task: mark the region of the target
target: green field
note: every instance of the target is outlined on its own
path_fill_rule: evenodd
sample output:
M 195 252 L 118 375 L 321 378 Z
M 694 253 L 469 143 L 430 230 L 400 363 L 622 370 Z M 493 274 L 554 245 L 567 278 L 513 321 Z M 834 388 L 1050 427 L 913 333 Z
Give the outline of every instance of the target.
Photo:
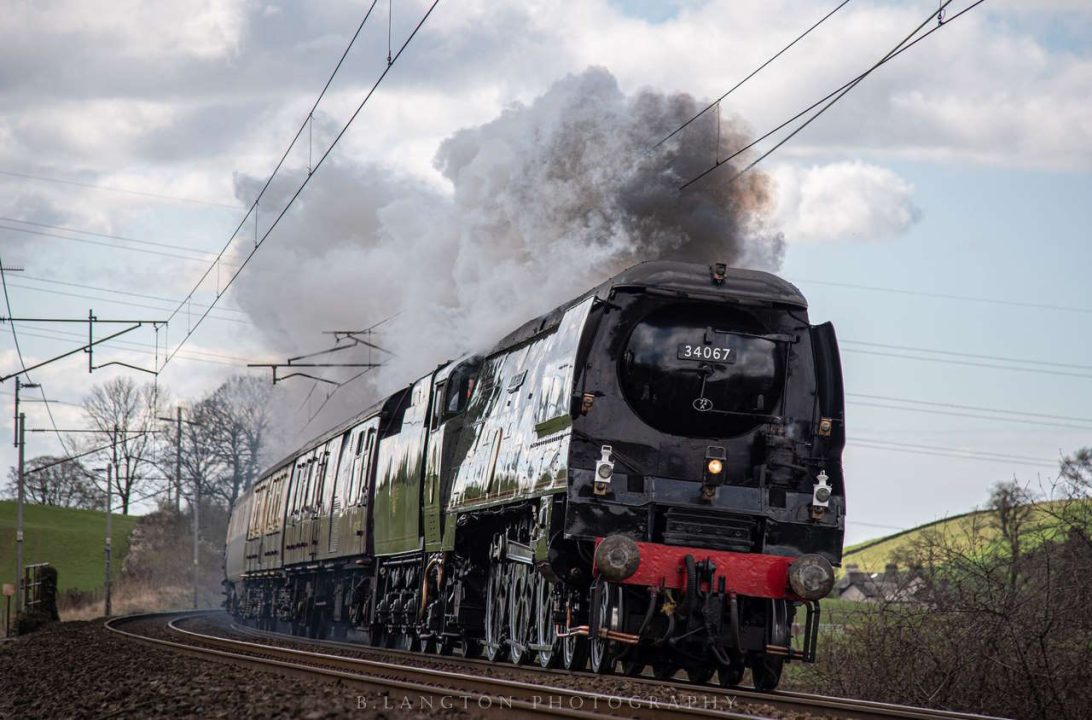
M 58 570 L 58 585 L 61 590 L 72 588 L 92 590 L 103 586 L 104 570 L 105 512 L 27 504 L 24 509 L 24 560 L 26 564 L 48 562 Z M 13 583 L 15 578 L 15 547 L 17 507 L 15 501 L 0 501 L 0 582 Z M 112 540 L 113 550 L 112 575 L 116 579 L 128 548 L 130 533 L 139 518 L 114 514 L 112 521 Z
M 895 554 L 921 546 L 929 533 L 937 533 L 946 537 L 957 547 L 961 546 L 969 550 L 972 545 L 980 551 L 991 552 L 993 543 L 999 539 L 999 532 L 992 523 L 991 513 L 984 511 L 974 511 L 931 522 L 912 529 L 847 547 L 844 552 L 841 573 L 847 564 L 856 564 L 865 572 L 881 572 Z M 1058 527 L 1058 520 L 1050 515 L 1053 503 L 1038 503 L 1027 524 L 1025 537 L 1029 547 L 1034 546 L 1054 535 Z M 977 535 L 978 543 L 971 542 Z

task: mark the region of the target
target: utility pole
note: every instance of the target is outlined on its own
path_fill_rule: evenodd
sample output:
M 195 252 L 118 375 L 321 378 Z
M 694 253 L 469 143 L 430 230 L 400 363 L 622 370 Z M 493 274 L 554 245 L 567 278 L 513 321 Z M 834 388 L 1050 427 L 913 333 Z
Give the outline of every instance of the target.
M 193 608 L 198 609 L 198 585 L 199 563 L 199 541 L 198 537 L 199 525 L 200 485 L 200 480 L 196 472 L 193 479 L 194 485 L 193 496 L 194 500 L 193 507 L 193 576 L 192 580 L 193 586 Z
M 176 512 L 180 510 L 181 497 L 182 491 L 181 468 L 182 444 L 182 408 L 180 404 L 176 409 L 176 421 L 177 425 L 176 432 L 176 448 L 175 479 L 175 492 Z
M 116 474 L 119 487 L 119 495 L 121 495 L 121 488 L 122 490 L 118 462 L 117 447 L 119 432 L 119 427 L 115 424 L 113 427 L 113 431 L 111 436 L 112 440 L 112 459 L 110 464 L 115 468 L 114 473 Z M 127 461 L 126 468 L 128 469 L 129 465 Z
M 42 387 L 38 383 L 22 382 L 20 378 L 16 376 L 15 391 L 14 395 L 15 399 L 14 413 L 15 429 L 14 447 L 19 447 L 21 443 L 19 435 L 19 424 L 18 424 L 20 400 L 20 390 L 26 388 L 38 388 Z
M 104 614 L 108 619 L 112 613 L 111 595 L 112 583 L 111 563 L 112 559 L 112 477 L 113 464 L 107 464 L 106 526 L 105 549 L 105 587 Z
M 199 515 L 200 493 L 200 478 L 195 471 L 193 479 L 193 490 L 191 495 L 193 556 L 192 561 L 192 584 L 193 606 L 196 610 L 198 606 L 199 562 Z M 183 409 L 180 404 L 176 409 L 176 418 L 160 417 L 156 419 L 169 422 L 173 420 L 176 424 L 176 449 L 175 480 L 180 504 L 182 482 L 181 475 L 182 441 L 182 423 L 202 427 L 201 423 L 190 420 L 182 420 Z
M 25 494 L 25 470 L 24 466 L 25 456 L 24 450 L 25 442 L 25 413 L 20 413 L 16 416 L 18 440 L 17 501 L 16 559 L 16 568 L 17 572 L 16 585 L 16 616 L 21 611 L 23 602 L 24 582 L 24 560 L 23 556 L 24 542 L 23 521 Z
M 193 547 L 192 570 L 192 582 L 193 608 L 197 610 L 198 604 L 199 545 L 199 512 L 200 496 L 199 479 L 195 472 L 193 480 L 194 486 L 192 497 L 192 543 Z M 181 477 L 182 429 L 182 407 L 180 404 L 176 409 L 176 479 L 178 495 L 180 499 L 182 482 Z
M 25 497 L 25 414 L 20 412 L 20 389 L 25 388 L 40 388 L 39 383 L 23 383 L 17 375 L 15 389 L 15 409 L 14 413 L 15 429 L 14 445 L 18 448 L 17 491 L 16 567 L 16 615 L 22 609 L 23 593 L 23 576 L 24 572 L 23 553 L 24 545 L 23 520 Z

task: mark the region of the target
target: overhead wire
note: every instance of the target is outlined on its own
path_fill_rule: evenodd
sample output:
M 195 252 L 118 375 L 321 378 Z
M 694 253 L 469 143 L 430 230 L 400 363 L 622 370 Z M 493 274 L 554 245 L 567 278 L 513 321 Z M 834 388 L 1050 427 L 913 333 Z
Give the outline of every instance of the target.
M 91 300 L 96 302 L 157 311 L 166 312 L 171 308 L 150 305 L 146 304 L 106 297 L 99 297 L 78 293 L 42 288 L 19 284 L 11 283 L 11 287 L 50 295 Z M 217 315 L 210 315 L 210 320 L 246 325 L 250 326 L 254 324 L 246 319 Z
M 936 453 L 952 457 L 964 457 L 968 459 L 985 459 L 1022 464 L 1030 464 L 1038 466 L 1045 464 L 1057 464 L 1059 460 L 987 451 L 969 450 L 951 447 L 912 443 L 905 443 L 875 438 L 855 438 L 847 440 L 848 446 L 870 446 L 877 449 L 910 450 L 931 453 Z
M 82 283 L 45 278 L 24 273 L 20 275 L 20 281 L 29 281 L 84 289 L 164 302 L 175 305 L 181 302 L 176 298 L 170 298 L 157 295 L 153 295 Z M 217 309 L 221 311 L 248 315 L 247 311 L 241 308 L 219 305 Z M 202 308 L 207 306 L 203 304 L 191 303 L 195 306 Z
M 7 310 L 9 329 L 12 335 L 19 362 L 27 381 L 31 382 L 19 340 L 15 322 L 12 318 L 13 314 L 7 286 L 6 273 L 0 259 L 0 283 L 2 287 L 5 304 Z M 65 453 L 69 453 L 67 446 L 59 430 L 53 414 L 52 409 L 43 387 L 38 382 L 37 387 L 55 435 Z M 22 424 L 17 418 L 15 422 Z
M 178 250 L 200 254 L 206 260 L 215 254 L 210 251 L 175 243 L 167 243 L 137 239 L 124 236 L 89 230 L 68 227 L 4 216 L 0 216 L 0 221 L 18 223 L 48 230 L 52 230 L 89 235 L 106 239 L 112 239 L 135 244 Z M 22 232 L 25 229 L 15 228 L 6 228 Z
M 55 404 L 66 405 L 77 407 L 82 407 L 82 404 L 58 399 L 54 398 L 48 402 Z M 21 398 L 21 402 L 36 403 L 40 403 L 44 401 L 32 398 Z M 14 393 L 4 391 L 0 391 L 0 395 L 11 397 L 15 397 Z
M 697 113 L 692 116 L 655 144 L 652 149 L 658 148 L 687 127 L 704 114 L 718 105 L 732 93 L 747 82 L 803 39 L 846 5 L 851 0 L 844 0 L 794 39 L 739 81 L 728 90 Z
M 1086 374 L 1030 367 L 1022 367 L 1014 365 L 1005 365 L 941 358 L 927 357 L 852 348 L 841 348 L 841 352 L 846 353 L 896 358 L 906 360 L 937 363 L 943 364 L 994 369 L 1023 372 L 1027 373 L 1092 379 L 1092 374 Z
M 797 278 L 787 278 L 792 282 L 845 288 L 943 299 L 1037 309 L 1052 310 L 1079 313 L 1092 314 L 1092 307 L 1083 307 L 1053 304 L 1047 304 L 989 298 L 943 293 L 876 286 L 870 285 Z
M 928 401 L 891 396 L 860 393 L 844 393 L 848 397 L 861 398 L 875 400 L 882 400 L 903 403 L 909 403 L 933 407 L 959 409 L 999 413 L 1024 417 L 1029 417 L 1071 421 L 1083 423 L 1092 423 L 1092 418 L 1022 411 L 973 405 Z
M 956 357 L 999 361 L 1013 363 L 1075 369 L 1092 370 L 1092 365 L 1068 363 L 1031 359 L 1016 358 L 986 354 L 980 354 L 893 344 L 889 344 L 855 340 L 841 340 L 840 344 L 858 345 L 868 347 L 877 347 L 885 349 L 901 350 L 942 355 Z
M 59 342 L 69 342 L 76 339 L 82 339 L 85 343 L 87 338 L 81 338 L 71 334 L 64 336 L 45 333 L 62 333 L 59 331 L 39 328 L 34 331 L 22 330 L 21 335 Z M 202 355 L 209 354 L 202 351 L 188 351 L 188 353 L 180 356 L 180 360 L 231 367 L 239 367 L 240 363 L 234 362 L 225 362 L 194 356 L 195 354 Z M 131 347 L 137 343 L 126 343 L 122 347 L 125 351 L 154 357 L 155 351 L 151 349 L 144 349 Z M 10 328 L 0 328 L 0 332 L 11 333 Z M 152 345 L 140 344 L 144 348 L 152 348 Z M 122 343 L 125 341 L 115 340 L 112 343 Z
M 116 443 L 110 443 L 105 445 L 100 446 L 75 454 L 70 453 L 64 458 L 27 470 L 26 474 L 36 473 L 52 467 L 66 463 L 97 453 L 113 448 Z M 134 438 L 149 434 L 152 431 L 138 431 L 127 435 L 131 438 Z
M 786 136 L 730 178 L 727 182 L 732 183 L 782 146 L 818 118 L 875 70 L 911 48 L 938 30 L 949 25 L 955 20 L 983 2 L 985 0 L 977 0 L 960 12 L 954 15 L 942 25 L 935 26 L 916 39 L 910 40 L 942 10 L 953 0 L 945 0 L 940 9 L 931 13 L 915 30 L 879 61 L 865 71 L 766 133 L 722 159 L 718 158 L 711 167 L 682 184 L 679 189 L 684 190 L 777 132 L 781 130 L 826 102 L 830 101 Z
M 307 421 L 301 430 L 301 432 L 305 431 L 318 416 L 333 397 L 338 392 L 344 387 L 352 383 L 374 368 L 370 367 L 357 373 L 348 379 L 340 383 L 329 392 L 324 400 Z M 309 392 L 308 398 L 311 396 Z M 314 390 L 314 385 L 312 391 Z
M 6 230 L 39 236 L 116 249 L 132 252 L 194 262 L 207 262 L 207 258 L 194 257 L 139 247 L 125 246 L 94 239 L 68 236 L 27 228 L 21 228 L 4 225 L 0 225 L 0 230 Z
M 844 521 L 848 524 L 856 525 L 873 528 L 893 530 L 900 532 L 905 532 L 908 528 L 864 521 L 857 520 L 851 516 L 846 516 Z
M 889 404 L 859 401 L 850 401 L 849 404 L 860 407 L 866 407 L 882 409 L 890 409 L 908 412 L 973 419 L 981 419 L 993 421 L 1017 423 L 1021 425 L 1031 425 L 1071 429 L 1085 429 L 1092 430 L 1092 424 L 1085 428 L 1064 423 L 1030 419 L 1014 414 L 1007 416 L 994 416 L 917 407 L 909 407 Z
M 339 383 L 327 393 L 326 397 L 317 410 L 309 416 L 301 431 L 306 430 L 317 417 L 337 392 L 358 379 L 371 370 L 375 369 L 375 366 L 365 368 L 346 380 Z M 390 351 L 361 339 L 356 335 L 367 334 L 370 338 L 372 332 L 377 328 L 398 317 L 401 313 L 395 313 L 360 331 L 347 333 L 348 337 L 359 345 L 363 345 L 393 355 Z M 309 392 L 297 409 L 297 414 L 307 404 L 318 386 L 318 382 L 313 382 Z M 334 331 L 335 336 L 341 333 Z
M 386 66 L 355 110 L 327 148 L 275 218 L 269 227 L 246 256 L 240 265 L 229 278 L 224 288 L 225 292 L 232 284 L 276 227 L 308 184 L 316 171 L 326 160 L 362 110 L 411 42 L 428 19 L 440 0 L 434 0 L 390 61 Z M 199 317 L 196 323 L 192 325 L 179 343 L 165 358 L 161 367 L 161 371 L 166 366 L 192 335 L 195 330 L 199 327 L 222 293 L 218 292 L 210 307 Z M 211 266 L 187 296 L 187 300 L 193 296 L 205 278 L 211 270 Z M 283 162 L 284 157 L 287 157 L 288 149 L 265 185 L 267 187 Z M 306 125 L 306 120 L 297 134 L 297 139 Z M 181 303 L 172 315 L 177 314 L 183 305 Z M 333 78 L 332 74 L 325 87 L 328 87 Z M 260 193 L 252 208 L 256 208 Z M 374 0 L 370 8 L 375 6 Z M 341 65 L 340 60 L 337 67 Z M 315 106 L 319 103 L 317 99 Z M 324 87 L 323 95 L 326 89 Z M 228 243 L 230 246 L 231 239 Z
M 19 172 L 0 170 L 0 176 L 5 176 L 66 185 L 75 186 L 104 191 L 128 194 L 162 200 L 193 204 L 197 204 L 218 207 L 235 210 L 239 206 L 199 199 L 182 197 L 123 188 L 114 187 L 97 184 Z
M 305 128 L 309 128 L 315 111 L 331 84 L 371 15 L 378 1 L 373 0 L 353 35 L 308 113 L 270 174 L 225 244 L 217 254 L 216 260 L 208 267 L 188 294 L 171 315 L 171 320 L 193 296 L 229 248 L 252 214 L 255 214 L 255 226 L 257 230 L 257 209 L 262 198 L 298 141 Z M 317 167 L 308 169 L 307 181 L 312 175 Z M 163 368 L 169 362 L 171 355 L 163 362 Z M 192 328 L 183 340 L 182 344 L 192 333 Z M 255 249 L 261 244 L 256 240 Z M 247 259 L 254 254 L 252 250 Z M 238 274 L 238 269 L 232 279 Z M 218 291 L 217 301 L 220 295 Z
M 1004 458 L 997 458 L 986 456 L 977 456 L 921 450 L 864 443 L 857 442 L 853 446 L 861 449 L 936 457 L 990 462 L 1004 465 L 1042 468 L 1048 461 L 1039 462 L 1012 460 Z

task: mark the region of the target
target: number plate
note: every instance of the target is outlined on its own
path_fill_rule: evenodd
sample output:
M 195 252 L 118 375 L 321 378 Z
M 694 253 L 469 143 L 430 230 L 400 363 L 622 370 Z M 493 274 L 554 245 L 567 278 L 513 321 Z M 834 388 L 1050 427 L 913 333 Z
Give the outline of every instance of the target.
M 677 356 L 680 359 L 706 362 L 735 363 L 736 353 L 732 348 L 724 346 L 697 344 L 678 344 L 677 349 Z

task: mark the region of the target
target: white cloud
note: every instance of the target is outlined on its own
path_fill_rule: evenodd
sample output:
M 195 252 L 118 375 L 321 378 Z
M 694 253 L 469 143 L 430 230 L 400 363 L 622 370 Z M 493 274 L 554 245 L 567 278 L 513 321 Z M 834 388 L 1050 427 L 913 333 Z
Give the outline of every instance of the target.
M 857 161 L 853 162 L 838 162 L 804 168 L 787 165 L 780 166 L 773 172 L 776 182 L 778 208 L 774 223 L 784 232 L 786 243 L 865 242 L 891 239 L 906 231 L 919 215 L 912 201 L 913 187 L 895 173 L 885 168 Z
M 286 5 L 273 14 L 248 3 L 221 1 L 192 7 L 158 3 L 21 5 L 0 31 L 0 124 L 7 113 L 37 113 L 60 98 L 111 102 L 85 108 L 89 126 L 114 124 L 110 106 L 126 100 L 173 103 L 194 133 L 147 123 L 141 144 L 124 131 L 115 140 L 136 161 L 156 159 L 156 148 L 175 144 L 196 154 L 217 150 L 230 174 L 233 159 L 257 149 L 268 157 L 278 150 L 265 139 L 284 137 L 301 118 L 280 109 L 307 106 L 355 23 L 361 8 L 345 3 L 320 8 Z M 790 0 L 757 3 L 716 0 L 684 6 L 675 18 L 654 24 L 628 15 L 604 0 L 562 4 L 536 0 L 507 6 L 471 0 L 438 7 L 362 120 L 372 138 L 384 138 L 391 159 L 405 146 L 418 158 L 430 156 L 413 145 L 443 138 L 462 125 L 482 122 L 512 101 L 530 101 L 559 77 L 595 65 L 609 68 L 628 94 L 647 86 L 662 92 L 684 90 L 698 97 L 717 96 L 826 11 L 812 3 Z M 974 9 L 876 73 L 822 119 L 787 145 L 783 153 L 808 156 L 838 151 L 965 160 L 1029 167 L 1092 169 L 1092 130 L 1084 119 L 1092 89 L 1092 56 L 1055 47 L 1028 31 L 1026 6 L 989 5 Z M 757 131 L 771 127 L 870 65 L 931 8 L 904 4 L 851 4 L 728 99 L 724 109 L 744 116 Z M 386 26 L 378 9 L 330 98 L 359 98 L 363 86 L 386 61 Z M 404 34 L 423 3 L 413 0 L 395 12 L 395 35 Z M 93 144 L 76 156 L 94 166 L 116 156 Z M 23 139 L 39 159 L 52 157 L 48 137 Z M 222 148 L 211 141 L 221 133 L 229 144 Z
M 103 44 L 102 50 L 130 60 L 149 60 L 168 56 L 210 59 L 231 55 L 238 47 L 246 26 L 247 3 L 240 0 L 201 0 L 183 3 L 143 2 L 139 0 L 115 0 L 105 3 L 94 0 L 78 0 L 61 4 L 25 3 L 11 3 L 5 8 L 6 20 L 19 32 L 48 27 L 53 37 L 62 37 L 69 41 L 93 40 Z
M 18 118 L 12 133 L 20 135 L 24 142 L 36 145 L 52 145 L 55 152 L 82 155 L 95 155 L 110 159 L 114 148 L 134 143 L 167 127 L 175 115 L 177 106 L 165 101 L 95 99 L 79 101 L 63 101 L 40 108 L 32 115 L 24 115 Z M 21 149 L 8 144 L 11 150 Z

